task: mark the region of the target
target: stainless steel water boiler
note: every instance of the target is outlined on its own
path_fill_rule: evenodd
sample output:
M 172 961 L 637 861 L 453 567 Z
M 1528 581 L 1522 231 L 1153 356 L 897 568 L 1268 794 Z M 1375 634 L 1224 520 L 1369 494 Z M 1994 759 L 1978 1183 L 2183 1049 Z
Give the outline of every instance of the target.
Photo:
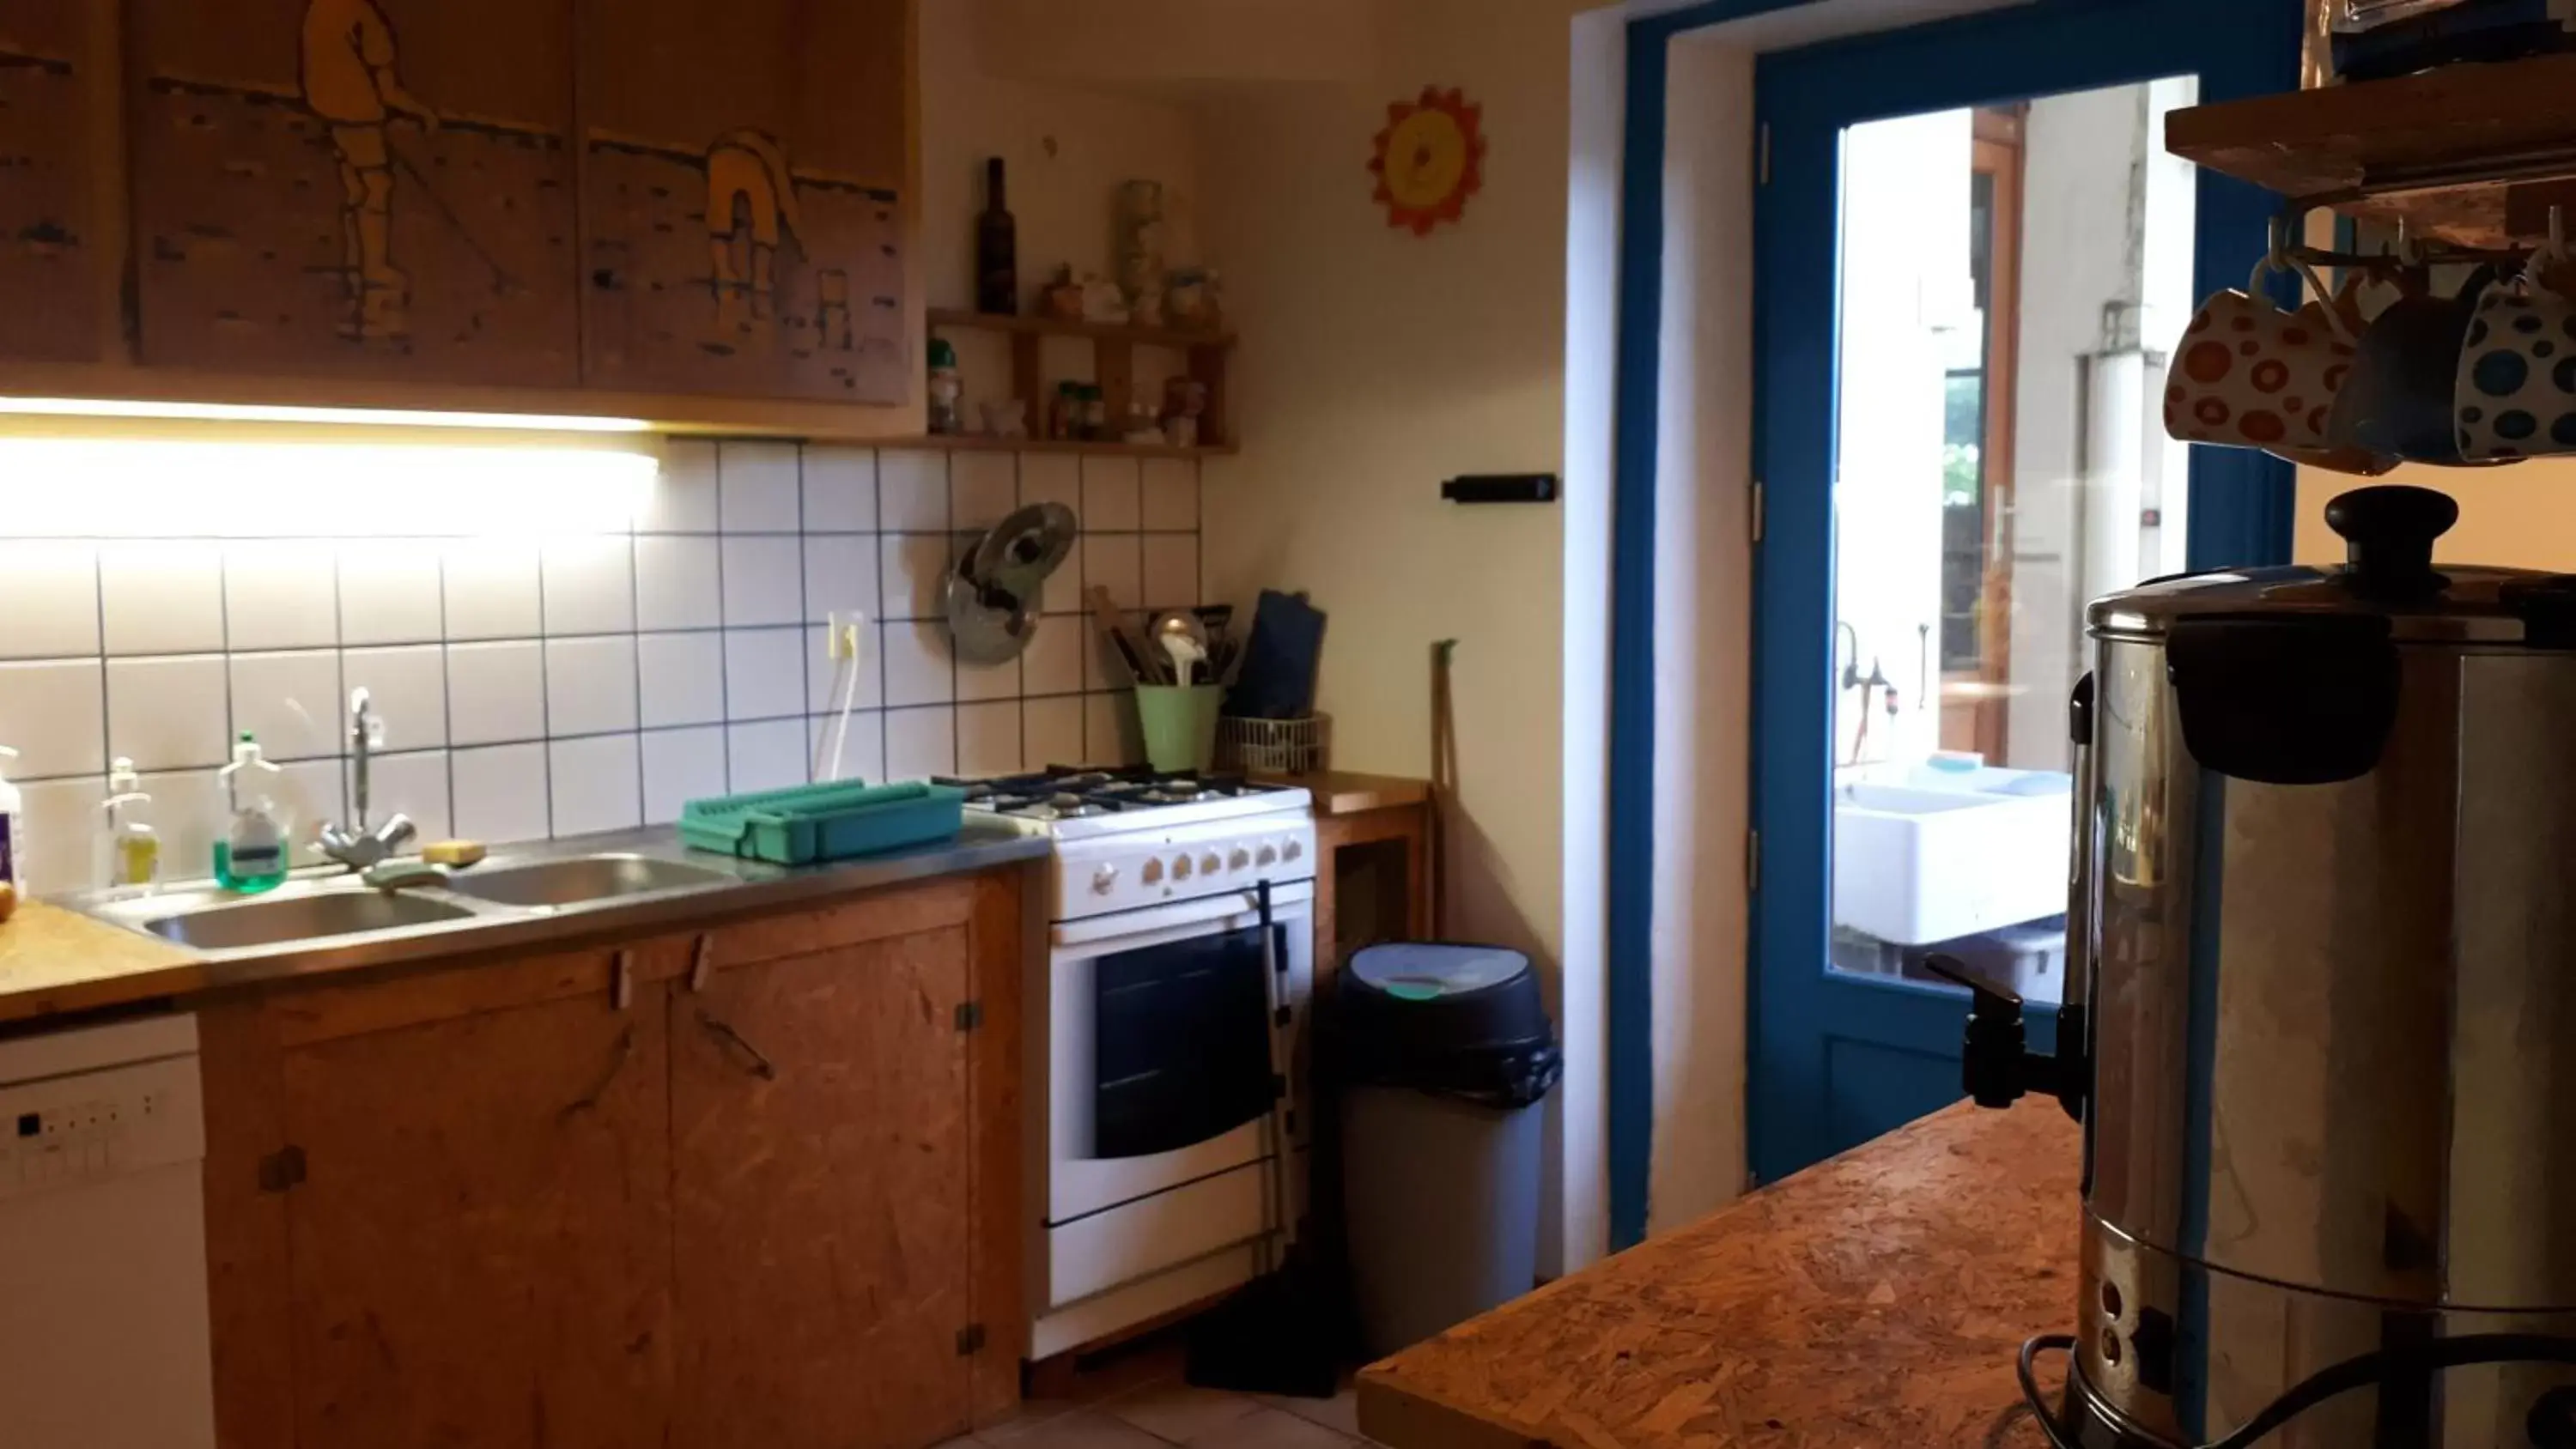
M 2576 1178 L 2576 577 L 2432 565 L 2433 543 L 2458 517 L 2448 497 L 2416 488 L 2374 487 L 2337 498 L 2326 516 L 2349 545 L 2345 567 L 2244 569 L 2160 580 L 2090 606 L 2094 670 L 2076 695 L 2077 824 L 2070 920 L 2070 993 L 2053 1058 L 2023 1053 L 2017 1001 L 1978 989 L 1968 1035 L 1968 1090 L 1988 1106 L 2031 1092 L 2057 1095 L 2084 1121 L 2084 1229 L 2075 1332 L 2032 1341 L 2021 1370 L 2035 1400 L 2034 1354 L 2072 1351 L 2064 1399 L 2037 1405 L 2048 1438 L 2084 1449 L 2263 1444 L 2268 1449 L 2480 1449 L 2576 1445 Z

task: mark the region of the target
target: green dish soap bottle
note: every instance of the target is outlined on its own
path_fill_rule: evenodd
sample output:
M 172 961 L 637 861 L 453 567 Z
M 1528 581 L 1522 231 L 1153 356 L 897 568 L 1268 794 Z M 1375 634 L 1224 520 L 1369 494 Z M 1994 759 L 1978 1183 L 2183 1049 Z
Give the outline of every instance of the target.
M 291 822 L 276 799 L 276 788 L 283 773 L 280 766 L 265 761 L 252 732 L 241 732 L 231 763 L 217 773 L 218 807 L 226 824 L 212 851 L 215 880 L 224 890 L 253 895 L 273 889 L 285 881 L 289 867 Z

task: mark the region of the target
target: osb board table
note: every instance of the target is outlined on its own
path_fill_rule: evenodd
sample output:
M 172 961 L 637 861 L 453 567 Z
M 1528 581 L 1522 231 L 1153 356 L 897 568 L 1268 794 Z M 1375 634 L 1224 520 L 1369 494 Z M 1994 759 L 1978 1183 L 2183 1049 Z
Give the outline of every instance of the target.
M 2074 1311 L 2080 1131 L 2053 1102 L 2033 1099 L 2005 1112 L 1981 1111 L 1963 1103 L 1754 1194 L 1693 1225 L 1625 1252 L 1363 1371 L 1357 1390 L 1362 1431 L 1395 1449 L 1936 1449 L 2041 1443 L 2028 1422 L 1998 1429 L 2019 1399 L 2012 1362 L 2025 1337 L 2070 1327 Z
M 0 1024 L 123 1005 L 203 987 L 205 973 L 192 952 L 155 938 L 107 925 L 66 909 L 32 901 L 21 905 L 8 922 L 0 925 Z

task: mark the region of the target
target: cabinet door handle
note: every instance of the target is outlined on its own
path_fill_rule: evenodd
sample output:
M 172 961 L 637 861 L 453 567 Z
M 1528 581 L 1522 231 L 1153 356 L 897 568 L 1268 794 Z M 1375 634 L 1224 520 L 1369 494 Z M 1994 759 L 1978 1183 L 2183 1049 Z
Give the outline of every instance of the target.
M 559 1113 L 559 1123 L 566 1123 L 586 1112 L 596 1109 L 636 1053 L 634 1028 L 630 1025 L 621 1032 L 614 1059 L 598 1081 L 585 1096 L 565 1106 Z
M 696 1013 L 700 1025 L 721 1043 L 730 1046 L 748 1058 L 750 1062 L 748 1069 L 752 1074 L 764 1080 L 775 1081 L 779 1075 L 774 1063 L 732 1026 L 699 1008 Z

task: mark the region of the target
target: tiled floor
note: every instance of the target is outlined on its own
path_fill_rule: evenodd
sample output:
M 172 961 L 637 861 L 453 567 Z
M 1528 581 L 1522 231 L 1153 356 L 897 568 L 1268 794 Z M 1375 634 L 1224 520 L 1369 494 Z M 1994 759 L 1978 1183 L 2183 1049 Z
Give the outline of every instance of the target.
M 1155 1353 L 1124 1361 L 1083 1384 L 1069 1400 L 1030 1401 L 1016 1420 L 955 1441 L 942 1449 L 1164 1449 L 1179 1444 L 1195 1449 L 1359 1449 L 1372 1443 L 1359 1435 L 1353 1390 L 1346 1384 L 1337 1398 L 1320 1400 L 1222 1393 L 1184 1383 L 1178 1354 Z

